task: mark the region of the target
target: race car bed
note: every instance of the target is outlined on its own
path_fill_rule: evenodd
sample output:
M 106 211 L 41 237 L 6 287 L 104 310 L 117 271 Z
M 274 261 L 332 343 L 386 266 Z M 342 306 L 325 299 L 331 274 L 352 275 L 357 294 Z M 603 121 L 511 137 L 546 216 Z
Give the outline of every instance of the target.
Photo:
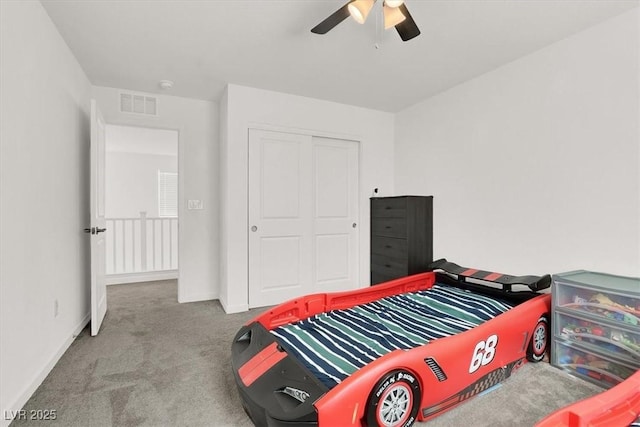
M 351 292 L 310 295 L 293 300 L 271 309 L 241 328 L 232 344 L 232 364 L 237 384 L 245 409 L 256 425 L 387 426 L 411 425 L 414 421 L 432 418 L 505 379 L 526 360 L 539 361 L 544 357 L 547 343 L 550 295 L 537 293 L 550 285 L 550 277 L 525 276 L 517 277 L 464 268 L 441 259 L 433 267 L 444 272 L 430 272 L 391 281 L 384 284 Z M 514 291 L 515 284 L 528 285 L 528 291 Z M 500 286 L 484 286 L 489 281 Z

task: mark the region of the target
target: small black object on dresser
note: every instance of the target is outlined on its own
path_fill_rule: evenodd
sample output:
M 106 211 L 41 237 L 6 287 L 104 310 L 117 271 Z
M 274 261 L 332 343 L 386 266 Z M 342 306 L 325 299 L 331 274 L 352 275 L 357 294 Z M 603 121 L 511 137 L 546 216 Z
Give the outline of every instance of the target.
M 371 285 L 397 278 L 426 271 L 433 260 L 433 196 L 400 196 L 396 197 L 379 197 L 371 198 Z

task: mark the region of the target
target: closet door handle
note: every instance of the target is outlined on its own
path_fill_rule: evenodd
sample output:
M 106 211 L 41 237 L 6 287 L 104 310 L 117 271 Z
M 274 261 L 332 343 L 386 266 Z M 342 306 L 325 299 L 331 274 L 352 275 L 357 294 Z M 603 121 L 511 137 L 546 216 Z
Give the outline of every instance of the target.
M 257 225 L 256 227 L 255 225 L 251 227 L 251 231 L 254 232 L 256 232 L 258 228 L 257 229 Z

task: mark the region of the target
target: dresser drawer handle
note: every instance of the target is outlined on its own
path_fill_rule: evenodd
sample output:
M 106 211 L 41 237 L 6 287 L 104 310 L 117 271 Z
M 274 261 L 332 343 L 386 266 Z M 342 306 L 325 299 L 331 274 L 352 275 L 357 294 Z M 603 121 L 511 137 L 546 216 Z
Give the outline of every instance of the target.
M 390 206 L 385 206 L 385 210 L 389 210 L 393 208 Z
M 387 229 L 391 229 L 392 227 L 388 225 L 384 227 Z
M 391 268 L 391 265 L 389 264 L 385 264 L 386 269 L 387 268 Z
M 387 244 L 386 246 L 385 244 L 385 248 L 390 249 L 392 248 L 392 246 Z

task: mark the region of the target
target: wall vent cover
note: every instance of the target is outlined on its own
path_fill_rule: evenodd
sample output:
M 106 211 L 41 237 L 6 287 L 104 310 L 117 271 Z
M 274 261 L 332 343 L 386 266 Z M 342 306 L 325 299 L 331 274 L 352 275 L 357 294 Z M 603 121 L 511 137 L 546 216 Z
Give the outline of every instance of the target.
M 120 111 L 124 113 L 142 114 L 145 115 L 157 116 L 157 98 L 150 96 L 140 94 L 121 92 L 120 95 Z

